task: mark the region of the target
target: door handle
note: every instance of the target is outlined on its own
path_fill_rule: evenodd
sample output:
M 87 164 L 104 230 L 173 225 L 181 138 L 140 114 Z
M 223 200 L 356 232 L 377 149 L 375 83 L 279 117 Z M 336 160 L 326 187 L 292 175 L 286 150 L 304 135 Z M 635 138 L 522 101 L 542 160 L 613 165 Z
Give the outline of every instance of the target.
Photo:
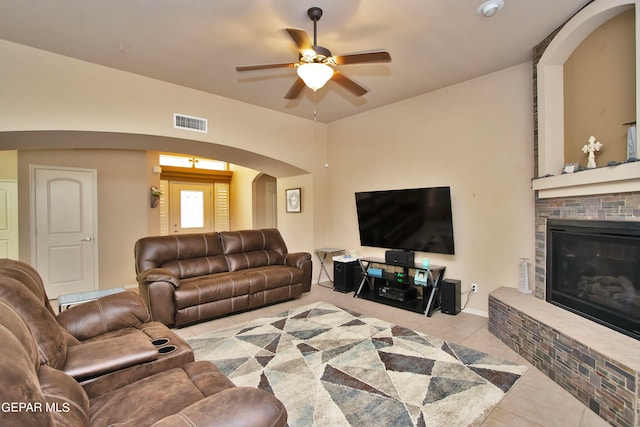
M 94 239 L 91 237 L 88 237 L 81 239 L 81 241 L 91 241 Z

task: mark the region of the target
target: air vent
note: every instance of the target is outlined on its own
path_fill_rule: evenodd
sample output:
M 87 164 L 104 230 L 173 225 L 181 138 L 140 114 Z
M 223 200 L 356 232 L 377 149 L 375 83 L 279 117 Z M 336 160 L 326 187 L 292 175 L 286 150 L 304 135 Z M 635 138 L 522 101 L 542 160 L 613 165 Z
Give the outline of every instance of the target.
M 174 128 L 184 129 L 189 130 L 206 133 L 208 132 L 207 123 L 207 119 L 199 118 L 176 113 L 174 113 Z

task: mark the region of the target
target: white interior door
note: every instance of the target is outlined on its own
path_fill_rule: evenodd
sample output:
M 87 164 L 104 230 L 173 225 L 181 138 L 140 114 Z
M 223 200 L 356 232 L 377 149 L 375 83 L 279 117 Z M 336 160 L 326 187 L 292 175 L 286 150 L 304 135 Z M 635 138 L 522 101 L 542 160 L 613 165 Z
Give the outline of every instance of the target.
M 213 190 L 213 184 L 201 183 L 190 183 L 170 182 L 170 221 L 172 234 L 179 234 L 209 232 L 213 231 L 213 214 L 212 216 L 213 200 L 212 196 Z
M 63 294 L 81 292 L 97 289 L 97 174 L 95 170 L 83 170 L 33 166 L 32 171 L 34 194 L 34 218 L 35 230 L 35 260 L 34 265 L 42 277 L 49 298 L 55 298 Z
M 16 181 L 3 181 L 0 181 L 0 258 L 9 258 L 17 260 L 19 255 L 18 250 L 18 190 Z

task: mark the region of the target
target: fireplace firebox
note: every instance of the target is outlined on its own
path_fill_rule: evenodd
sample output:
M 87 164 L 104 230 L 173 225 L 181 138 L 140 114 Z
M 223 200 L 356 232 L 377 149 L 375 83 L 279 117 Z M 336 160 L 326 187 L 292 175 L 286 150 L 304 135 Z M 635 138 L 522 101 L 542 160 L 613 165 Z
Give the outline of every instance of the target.
M 640 340 L 640 222 L 562 220 L 551 220 L 547 220 L 547 258 L 546 281 L 546 301 Z

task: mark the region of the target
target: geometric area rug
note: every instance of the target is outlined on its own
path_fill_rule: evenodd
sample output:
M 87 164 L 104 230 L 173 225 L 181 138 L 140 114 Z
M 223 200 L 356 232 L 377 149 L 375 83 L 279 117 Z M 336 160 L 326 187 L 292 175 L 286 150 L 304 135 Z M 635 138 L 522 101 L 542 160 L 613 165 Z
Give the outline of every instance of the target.
M 490 355 L 325 303 L 320 302 L 289 310 L 277 316 L 256 319 L 236 326 L 186 339 L 194 350 L 196 360 L 210 360 L 237 385 L 260 388 L 277 396 L 287 408 L 289 427 L 330 426 L 458 426 L 479 425 L 525 372 L 526 367 L 496 359 Z

